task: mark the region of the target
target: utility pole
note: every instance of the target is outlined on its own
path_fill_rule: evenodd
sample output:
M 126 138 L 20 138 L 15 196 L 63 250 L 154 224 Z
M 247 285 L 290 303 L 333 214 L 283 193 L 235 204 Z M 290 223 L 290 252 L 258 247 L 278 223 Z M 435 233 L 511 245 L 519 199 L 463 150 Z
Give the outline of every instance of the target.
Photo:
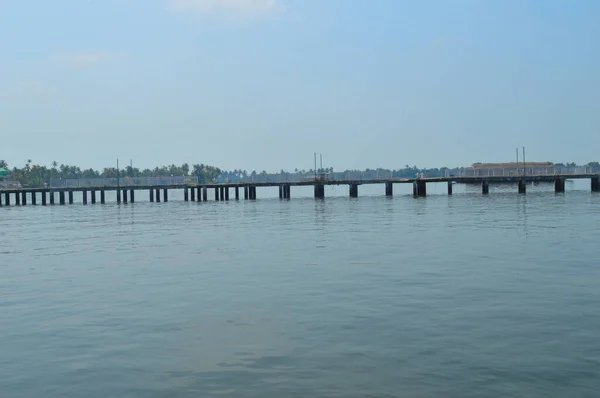
M 520 166 L 519 165 L 519 152 L 517 147 L 516 150 L 516 175 L 520 174 L 519 173 L 518 170 Z
M 524 169 L 523 171 L 523 175 L 526 175 L 526 169 L 525 152 L 525 148 L 524 145 L 522 150 L 523 152 L 523 165 Z
M 314 156 L 314 166 L 315 180 L 317 180 L 317 159 L 316 157 L 317 155 L 315 151 Z
M 120 178 L 119 165 L 119 161 L 117 158 L 117 188 L 121 187 L 120 186 Z

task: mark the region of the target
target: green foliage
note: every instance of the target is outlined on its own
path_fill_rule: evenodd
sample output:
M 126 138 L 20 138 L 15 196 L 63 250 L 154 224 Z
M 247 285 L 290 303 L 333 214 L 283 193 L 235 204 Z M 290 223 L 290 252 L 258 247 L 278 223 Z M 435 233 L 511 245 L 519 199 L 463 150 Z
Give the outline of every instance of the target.
M 50 167 L 34 164 L 31 159 L 28 159 L 22 168 L 16 167 L 11 169 L 10 180 L 19 181 L 23 187 L 40 187 L 54 179 L 67 179 L 116 178 L 117 176 L 124 177 L 152 177 L 181 176 L 194 175 L 199 176 L 200 181 L 211 181 L 221 175 L 221 171 L 218 167 L 203 165 L 194 165 L 192 170 L 186 162 L 182 166 L 173 165 L 156 167 L 152 170 L 148 169 L 141 170 L 134 167 L 128 166 L 118 171 L 115 167 L 106 167 L 99 171 L 90 168 L 82 170 L 79 166 L 60 164 L 54 161 Z M 8 164 L 4 160 L 0 160 L 0 168 L 4 167 L 8 168 Z

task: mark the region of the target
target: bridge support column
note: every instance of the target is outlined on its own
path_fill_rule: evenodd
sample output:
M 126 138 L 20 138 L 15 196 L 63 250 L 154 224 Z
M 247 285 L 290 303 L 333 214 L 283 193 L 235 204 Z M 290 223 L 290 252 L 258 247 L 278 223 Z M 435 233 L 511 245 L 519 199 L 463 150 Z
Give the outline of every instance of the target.
M 92 204 L 96 204 L 96 190 L 92 189 L 91 192 L 91 202 Z
M 452 181 L 448 181 L 447 186 L 447 191 L 449 196 L 453 195 L 453 183 Z
M 598 177 L 592 177 L 591 180 L 591 191 L 594 192 L 600 192 L 600 178 Z
M 46 193 L 47 193 L 46 191 L 42 191 L 41 194 L 42 205 L 45 206 L 47 205 L 47 197 Z
M 101 204 L 105 204 L 106 200 L 105 202 L 105 191 L 106 190 L 102 189 L 100 191 L 100 200 Z
M 284 195 L 283 191 L 284 187 L 283 185 L 279 185 L 279 199 L 283 199 L 284 197 Z
M 163 202 L 168 202 L 168 190 L 166 187 L 163 192 Z
M 22 193 L 21 191 L 22 201 L 22 205 L 25 206 L 27 205 L 27 192 L 23 191 Z
M 0 193 L 0 207 L 2 207 L 2 197 Z
M 324 198 L 325 196 L 325 192 L 324 185 L 322 184 L 315 184 L 314 187 L 314 194 L 315 198 L 320 199 Z
M 248 186 L 244 186 L 244 199 L 247 200 L 249 199 L 249 191 Z
M 82 201 L 84 205 L 87 205 L 87 190 L 83 189 L 85 190 L 82 190 Z
M 31 201 L 32 205 L 37 205 L 37 200 L 36 193 L 37 192 L 33 191 L 31 193 L 32 198 L 31 198 L 32 200 Z
M 219 197 L 220 189 L 219 187 L 215 187 L 215 201 L 219 201 L 220 200 Z
M 416 190 L 416 196 L 423 197 L 424 197 L 427 195 L 426 190 L 426 182 L 421 180 L 417 180 L 413 189 L 415 192 Z
M 190 190 L 190 200 L 191 202 L 195 202 L 196 201 L 195 197 L 196 191 L 196 189 L 192 187 Z
M 525 180 L 519 180 L 518 185 L 518 193 L 521 194 L 526 194 L 526 184 Z
M 21 204 L 21 196 L 20 192 L 15 192 L 15 204 L 16 206 L 20 206 Z
M 202 192 L 203 197 L 203 201 L 206 202 L 208 201 L 208 189 L 207 187 L 203 187 L 203 194 Z
M 122 192 L 123 199 L 123 203 L 127 204 L 128 200 L 127 195 L 127 189 L 123 189 Z
M 55 196 L 53 191 L 49 191 L 49 197 L 50 205 L 54 205 L 55 203 Z
M 484 195 L 488 195 L 489 193 L 489 181 L 485 180 L 482 183 L 482 194 Z
M 565 191 L 565 180 L 561 178 L 556 178 L 555 181 L 555 193 L 564 193 Z
M 131 189 L 130 192 L 130 203 L 134 203 L 135 199 L 134 194 L 135 190 L 133 189 Z
M 223 187 L 224 193 L 224 197 L 225 201 L 229 201 L 229 195 L 230 193 L 229 186 L 225 186 L 227 187 Z
M 68 196 L 69 204 L 73 204 L 74 202 L 74 195 L 73 191 L 68 191 Z
M 121 190 L 117 187 L 116 193 L 117 199 L 117 203 L 121 204 Z
M 385 185 L 385 192 L 386 196 L 390 197 L 393 196 L 393 183 L 391 182 L 386 182 Z
M 150 188 L 152 189 L 149 189 L 149 200 L 151 203 L 154 202 L 154 189 Z
M 158 187 L 155 191 L 156 195 L 155 195 L 156 197 L 155 198 L 157 203 L 160 203 L 161 201 L 160 193 L 161 195 L 161 193 L 159 188 Z
M 60 191 L 59 194 L 59 204 L 61 205 L 65 205 L 65 193 L 64 191 Z
M 184 188 L 184 201 L 187 202 L 189 201 L 189 193 L 188 188 Z
M 358 196 L 358 184 L 350 184 L 349 189 L 349 196 L 352 198 L 357 198 Z
M 291 199 L 291 185 L 289 184 L 285 184 L 284 187 L 284 191 L 283 193 L 284 199 Z
M 240 199 L 239 186 L 236 186 L 235 189 L 235 200 L 238 201 Z
M 6 206 L 10 206 L 10 195 L 7 191 L 7 193 L 5 193 L 5 204 Z
M 252 200 L 256 200 L 256 186 L 250 186 L 249 189 L 249 199 Z

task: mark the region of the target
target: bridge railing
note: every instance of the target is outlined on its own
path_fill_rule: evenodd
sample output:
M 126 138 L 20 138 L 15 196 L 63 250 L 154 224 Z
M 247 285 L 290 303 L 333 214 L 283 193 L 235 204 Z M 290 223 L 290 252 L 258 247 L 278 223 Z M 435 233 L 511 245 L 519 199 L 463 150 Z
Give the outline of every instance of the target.
M 445 175 L 447 177 L 484 177 L 489 176 L 498 177 L 507 176 L 505 177 L 525 175 L 530 176 L 574 175 L 589 174 L 600 174 L 600 167 L 546 167 L 524 168 L 464 168 L 450 169 L 446 170 Z
M 50 188 L 74 188 L 97 187 L 113 187 L 120 186 L 124 187 L 147 186 L 170 186 L 194 184 L 198 182 L 197 176 L 174 176 L 170 177 L 138 177 L 110 178 L 73 179 L 66 179 L 50 180 Z

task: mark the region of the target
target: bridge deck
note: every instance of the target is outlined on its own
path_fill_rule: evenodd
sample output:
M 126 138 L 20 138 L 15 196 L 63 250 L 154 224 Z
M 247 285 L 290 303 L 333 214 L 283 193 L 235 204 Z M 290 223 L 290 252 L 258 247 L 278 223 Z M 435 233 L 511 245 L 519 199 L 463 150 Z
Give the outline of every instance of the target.
M 534 182 L 552 182 L 558 179 L 582 179 L 599 178 L 600 174 L 594 173 L 589 174 L 548 175 L 522 176 L 470 176 L 466 177 L 456 176 L 424 178 L 396 178 L 327 180 L 322 180 L 263 182 L 225 183 L 193 184 L 161 185 L 124 185 L 72 187 L 46 188 L 20 188 L 0 189 L 1 192 L 13 193 L 25 191 L 30 192 L 49 192 L 72 191 L 77 192 L 93 190 L 104 190 L 111 191 L 119 189 L 147 190 L 152 189 L 178 189 L 204 187 L 208 188 L 227 187 L 242 187 L 246 186 L 265 187 L 277 187 L 282 185 L 299 186 L 332 185 L 357 185 L 380 184 L 390 183 L 397 184 L 408 184 L 417 182 L 434 183 L 452 182 L 461 183 L 482 183 L 486 181 L 490 183 L 518 183 L 519 181 Z

